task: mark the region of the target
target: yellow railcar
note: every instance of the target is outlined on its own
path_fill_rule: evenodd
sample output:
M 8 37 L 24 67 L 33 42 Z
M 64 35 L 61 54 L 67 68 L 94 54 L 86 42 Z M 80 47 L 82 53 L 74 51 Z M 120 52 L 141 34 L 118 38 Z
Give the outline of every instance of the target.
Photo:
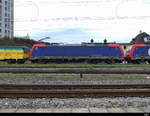
M 0 60 L 3 61 L 7 61 L 9 63 L 24 63 L 26 59 L 27 60 L 29 57 L 29 48 L 28 47 L 20 46 L 0 46 Z

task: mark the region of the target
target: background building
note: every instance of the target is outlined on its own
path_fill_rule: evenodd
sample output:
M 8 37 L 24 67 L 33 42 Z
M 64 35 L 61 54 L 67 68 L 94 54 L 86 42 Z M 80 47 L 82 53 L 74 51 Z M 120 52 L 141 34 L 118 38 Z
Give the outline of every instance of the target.
M 0 0 L 0 38 L 7 37 L 12 38 L 14 34 L 14 0 Z
M 150 44 L 150 35 L 145 32 L 140 32 L 135 38 L 134 37 L 130 43 L 133 44 Z

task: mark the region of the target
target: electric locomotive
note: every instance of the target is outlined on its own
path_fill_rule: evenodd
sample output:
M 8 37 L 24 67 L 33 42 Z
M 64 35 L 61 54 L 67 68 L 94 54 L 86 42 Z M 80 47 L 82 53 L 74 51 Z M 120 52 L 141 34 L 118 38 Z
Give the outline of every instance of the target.
M 146 62 L 150 63 L 150 45 L 142 44 L 133 44 L 133 46 L 132 44 L 126 54 L 126 58 L 125 56 L 126 61 L 128 61 L 128 63 L 135 63 L 139 64 L 142 63 L 146 63 Z
M 96 45 L 92 44 L 88 45 L 81 45 L 83 44 L 77 45 L 51 45 L 39 44 L 35 44 L 30 51 L 30 60 L 34 63 L 42 63 L 55 62 L 59 63 L 72 62 L 80 62 L 97 63 L 104 62 L 108 63 L 121 62 L 124 60 L 124 53 L 122 47 L 118 44 L 110 44 Z
M 26 62 L 25 61 L 29 59 L 29 50 L 31 50 L 27 47 L 23 46 L 0 46 L 0 61 L 7 61 L 9 63 L 20 63 L 18 64 L 22 63 Z

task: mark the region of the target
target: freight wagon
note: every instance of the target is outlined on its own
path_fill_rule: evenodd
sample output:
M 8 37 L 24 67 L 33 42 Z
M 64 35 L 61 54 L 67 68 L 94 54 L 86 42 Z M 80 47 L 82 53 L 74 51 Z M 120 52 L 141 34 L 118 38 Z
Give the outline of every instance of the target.
M 30 52 L 30 60 L 34 63 L 40 62 L 42 63 L 55 62 L 59 63 L 70 62 L 82 62 L 95 63 L 104 62 L 109 63 L 118 62 L 122 62 L 124 58 L 124 54 L 122 48 L 119 44 L 98 45 L 56 45 L 58 46 L 54 45 L 49 46 L 42 44 L 37 44 L 33 46 Z
M 0 46 L 0 61 L 7 61 L 9 63 L 24 63 L 29 57 L 29 48 L 28 47 L 20 46 Z

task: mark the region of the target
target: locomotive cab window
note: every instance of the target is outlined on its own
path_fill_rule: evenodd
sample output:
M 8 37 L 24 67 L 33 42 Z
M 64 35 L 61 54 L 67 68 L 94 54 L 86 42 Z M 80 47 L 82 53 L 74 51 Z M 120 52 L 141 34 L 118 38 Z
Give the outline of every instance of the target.
M 131 46 L 127 46 L 129 47 L 126 47 L 126 51 L 129 52 L 130 51 L 132 47 Z
M 144 40 L 146 42 L 150 42 L 150 37 L 145 37 Z
M 38 47 L 36 47 L 35 49 L 37 52 L 38 48 Z

